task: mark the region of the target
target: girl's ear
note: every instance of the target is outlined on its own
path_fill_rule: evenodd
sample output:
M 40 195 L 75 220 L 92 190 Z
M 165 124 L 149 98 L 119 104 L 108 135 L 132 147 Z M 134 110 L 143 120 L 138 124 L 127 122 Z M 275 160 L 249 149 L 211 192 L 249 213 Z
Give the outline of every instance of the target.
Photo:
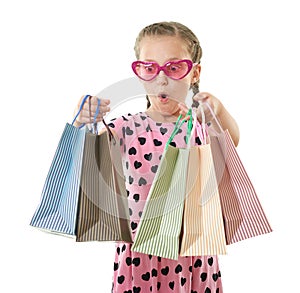
M 196 66 L 195 64 L 193 71 L 192 84 L 193 84 L 199 80 L 200 78 L 201 66 L 202 65 L 198 64 Z

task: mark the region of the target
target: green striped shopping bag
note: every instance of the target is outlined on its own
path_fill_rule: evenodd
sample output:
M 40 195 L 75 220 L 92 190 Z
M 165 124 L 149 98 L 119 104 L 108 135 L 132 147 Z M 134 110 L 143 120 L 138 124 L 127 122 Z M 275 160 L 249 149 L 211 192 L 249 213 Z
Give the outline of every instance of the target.
M 182 221 L 186 183 L 187 166 L 189 157 L 189 148 L 186 149 L 173 147 L 170 143 L 175 135 L 183 124 L 179 122 L 182 116 L 179 116 L 173 132 L 165 147 L 160 164 L 150 190 L 132 247 L 132 251 L 144 253 L 171 259 L 178 259 L 179 251 L 180 237 Z M 189 119 L 188 126 L 187 141 L 190 142 L 190 137 L 192 125 L 192 119 Z M 191 116 L 191 111 L 187 114 Z

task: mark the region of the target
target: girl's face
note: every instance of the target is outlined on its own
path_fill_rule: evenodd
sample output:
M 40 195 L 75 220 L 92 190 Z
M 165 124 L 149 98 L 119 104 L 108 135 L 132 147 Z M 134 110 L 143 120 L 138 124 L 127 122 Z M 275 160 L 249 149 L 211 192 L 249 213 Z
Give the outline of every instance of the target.
M 159 111 L 161 114 L 175 115 L 179 112 L 178 104 L 179 102 L 184 103 L 190 86 L 199 79 L 201 66 L 198 64 L 193 66 L 193 67 L 189 74 L 182 79 L 178 80 L 174 80 L 165 75 L 165 73 L 161 70 L 157 77 L 150 81 L 142 81 L 142 82 L 151 102 L 151 110 Z M 191 56 L 187 49 L 186 44 L 180 37 L 174 36 L 152 36 L 150 37 L 144 37 L 140 42 L 140 56 L 139 60 L 144 61 L 152 61 L 156 62 L 162 67 L 166 62 L 171 61 L 185 59 L 191 59 Z

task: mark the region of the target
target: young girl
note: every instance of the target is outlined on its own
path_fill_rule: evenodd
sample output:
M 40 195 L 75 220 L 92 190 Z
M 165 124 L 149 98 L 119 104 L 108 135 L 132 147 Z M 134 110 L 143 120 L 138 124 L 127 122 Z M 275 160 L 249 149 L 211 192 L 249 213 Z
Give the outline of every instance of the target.
M 147 93 L 147 111 L 129 114 L 111 121 L 109 125 L 120 141 L 124 172 L 126 179 L 126 187 L 128 191 L 130 222 L 133 240 L 135 235 L 147 196 L 158 166 L 166 143 L 180 114 L 186 115 L 188 106 L 184 104 L 188 92 L 191 88 L 195 94 L 193 98 L 195 107 L 200 100 L 209 103 L 224 129 L 228 129 L 236 146 L 239 140 L 239 133 L 237 124 L 219 100 L 209 93 L 198 93 L 199 78 L 201 69 L 200 62 L 202 51 L 198 39 L 190 29 L 180 23 L 172 22 L 161 22 L 147 26 L 139 33 L 134 47 L 137 60 L 131 64 L 134 72 L 142 82 Z M 116 249 L 114 267 L 113 287 L 112 292 L 122 293 L 175 292 L 192 292 L 196 293 L 223 292 L 217 256 L 179 257 L 177 261 L 131 251 L 131 244 L 125 243 L 116 243 Z M 90 113 L 89 105 L 85 105 L 75 124 L 90 123 L 90 115 L 94 115 L 97 107 L 97 97 L 92 97 L 91 101 L 92 105 Z M 182 148 L 186 147 L 185 136 L 187 123 L 183 123 L 182 130 L 174 138 L 172 144 Z M 110 100 L 101 98 L 100 112 L 96 121 L 100 121 L 109 111 Z M 211 119 L 210 114 L 205 110 L 206 122 Z M 200 143 L 198 138 L 194 136 L 193 144 Z

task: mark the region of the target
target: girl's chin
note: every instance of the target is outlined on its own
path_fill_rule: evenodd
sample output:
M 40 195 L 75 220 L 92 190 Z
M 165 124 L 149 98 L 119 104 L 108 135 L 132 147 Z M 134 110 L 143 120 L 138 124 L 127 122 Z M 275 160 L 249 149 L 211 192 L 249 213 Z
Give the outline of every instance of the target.
M 153 99 L 151 104 L 153 105 L 152 110 L 155 110 L 161 113 L 163 113 L 169 115 L 173 115 L 174 113 L 178 113 L 180 110 L 178 106 L 179 101 L 169 97 L 170 96 L 161 97 L 159 96 L 155 98 L 157 99 Z
M 180 110 L 177 104 L 176 105 L 172 105 L 169 103 L 166 103 L 159 105 L 159 107 L 156 107 L 156 111 L 163 115 L 170 116 L 176 115 L 178 114 Z

